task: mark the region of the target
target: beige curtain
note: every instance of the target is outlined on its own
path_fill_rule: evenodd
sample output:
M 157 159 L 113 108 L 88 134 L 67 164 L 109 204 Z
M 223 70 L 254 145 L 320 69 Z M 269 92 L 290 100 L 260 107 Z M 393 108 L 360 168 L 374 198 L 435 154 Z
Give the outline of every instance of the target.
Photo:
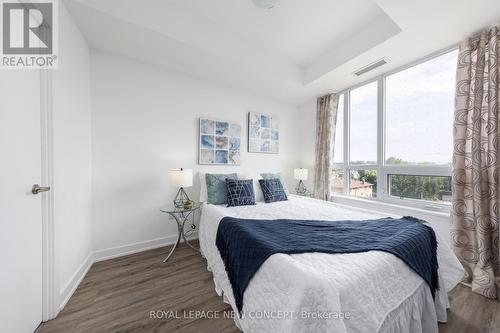
M 331 186 L 330 176 L 333 152 L 337 114 L 339 96 L 336 94 L 329 94 L 317 99 L 316 135 L 316 152 L 314 175 L 314 197 L 319 199 L 326 200 L 330 200 Z
M 479 38 L 467 40 L 461 44 L 458 57 L 454 129 L 453 176 L 453 204 L 451 233 L 454 250 L 466 271 L 465 282 L 471 283 L 473 291 L 486 297 L 500 299 L 499 232 L 499 181 L 500 163 L 499 142 L 500 138 L 499 125 L 500 39 L 499 31 L 496 27 L 483 32 Z

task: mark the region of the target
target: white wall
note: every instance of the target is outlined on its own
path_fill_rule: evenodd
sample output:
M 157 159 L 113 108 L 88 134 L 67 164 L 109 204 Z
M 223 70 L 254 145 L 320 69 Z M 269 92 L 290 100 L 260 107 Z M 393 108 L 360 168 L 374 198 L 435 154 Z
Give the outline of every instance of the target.
M 97 259 L 129 250 L 135 250 L 174 239 L 176 228 L 158 209 L 173 200 L 176 190 L 168 182 L 168 170 L 181 167 L 214 172 L 281 171 L 292 187 L 293 168 L 298 166 L 300 145 L 299 114 L 296 107 L 238 92 L 229 87 L 221 86 L 185 75 L 146 65 L 131 59 L 91 50 L 92 140 L 92 203 L 93 243 Z M 198 117 L 209 117 L 236 122 L 242 125 L 242 147 L 241 166 L 236 167 L 220 166 L 197 166 Z M 280 120 L 280 151 L 279 155 L 247 153 L 247 112 L 252 110 L 278 116 Z M 199 181 L 195 176 L 195 185 L 187 190 L 191 198 L 198 199 Z
M 67 11 L 62 1 L 59 8 L 60 13 L 59 36 L 59 68 L 52 71 L 53 106 L 54 174 L 53 190 L 54 200 L 54 212 L 57 283 L 60 289 L 60 302 L 64 302 L 78 282 L 82 268 L 87 262 L 92 252 L 90 212 L 91 177 L 90 82 L 90 63 L 89 50 L 86 42 Z
M 308 179 L 306 184 L 311 192 L 313 188 L 314 175 L 316 128 L 316 99 L 310 100 L 298 107 L 299 111 L 301 140 L 300 151 L 300 163 L 302 168 L 307 168 L 309 171 Z

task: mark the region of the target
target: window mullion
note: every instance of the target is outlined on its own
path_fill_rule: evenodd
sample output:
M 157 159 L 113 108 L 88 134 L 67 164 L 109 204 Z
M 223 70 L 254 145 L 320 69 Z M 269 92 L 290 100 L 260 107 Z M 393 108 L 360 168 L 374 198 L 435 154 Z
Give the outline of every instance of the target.
M 387 185 L 387 174 L 384 169 L 385 161 L 385 77 L 381 76 L 378 80 L 377 99 L 377 179 L 378 177 L 377 186 L 377 198 L 383 198 L 387 193 L 386 189 Z
M 350 155 L 350 92 L 346 91 L 344 95 L 344 132 L 343 130 L 344 138 L 343 160 L 344 162 L 344 194 L 349 194 L 349 172 L 348 167 Z
M 451 176 L 452 172 L 451 166 L 435 166 L 413 165 L 385 165 L 384 170 L 389 174 L 411 175 L 432 176 Z

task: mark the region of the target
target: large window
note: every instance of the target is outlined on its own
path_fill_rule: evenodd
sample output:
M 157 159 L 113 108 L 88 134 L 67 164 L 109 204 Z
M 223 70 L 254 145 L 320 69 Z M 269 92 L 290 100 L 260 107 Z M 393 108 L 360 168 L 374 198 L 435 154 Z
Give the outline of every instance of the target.
M 386 164 L 402 164 L 446 165 L 451 164 L 455 79 L 457 52 L 454 51 L 386 77 L 386 126 Z
M 377 158 L 377 83 L 376 81 L 350 91 L 350 160 L 351 164 L 363 165 L 376 164 Z
M 394 73 L 382 76 L 366 84 L 349 89 L 341 94 L 339 113 L 337 120 L 332 177 L 332 192 L 360 197 L 373 198 L 385 201 L 397 202 L 420 207 L 445 208 L 451 199 L 451 180 L 452 134 L 454 103 L 455 75 L 458 52 L 453 50 Z

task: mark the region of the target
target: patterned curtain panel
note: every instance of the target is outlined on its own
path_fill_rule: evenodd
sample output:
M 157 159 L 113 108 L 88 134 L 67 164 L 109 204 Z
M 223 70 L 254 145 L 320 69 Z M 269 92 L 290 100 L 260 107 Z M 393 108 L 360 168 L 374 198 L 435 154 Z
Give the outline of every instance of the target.
M 454 250 L 466 271 L 465 282 L 471 283 L 473 291 L 487 297 L 500 299 L 499 234 L 499 181 L 500 163 L 499 142 L 500 138 L 499 129 L 500 36 L 498 28 L 494 27 L 482 33 L 479 38 L 467 40 L 460 46 L 457 70 L 456 99 L 454 127 L 453 178 L 453 204 L 451 234 Z
M 329 94 L 317 99 L 316 150 L 314 186 L 314 197 L 323 200 L 330 200 L 331 184 L 330 180 L 331 164 L 333 152 L 338 104 L 339 96 L 336 94 Z

